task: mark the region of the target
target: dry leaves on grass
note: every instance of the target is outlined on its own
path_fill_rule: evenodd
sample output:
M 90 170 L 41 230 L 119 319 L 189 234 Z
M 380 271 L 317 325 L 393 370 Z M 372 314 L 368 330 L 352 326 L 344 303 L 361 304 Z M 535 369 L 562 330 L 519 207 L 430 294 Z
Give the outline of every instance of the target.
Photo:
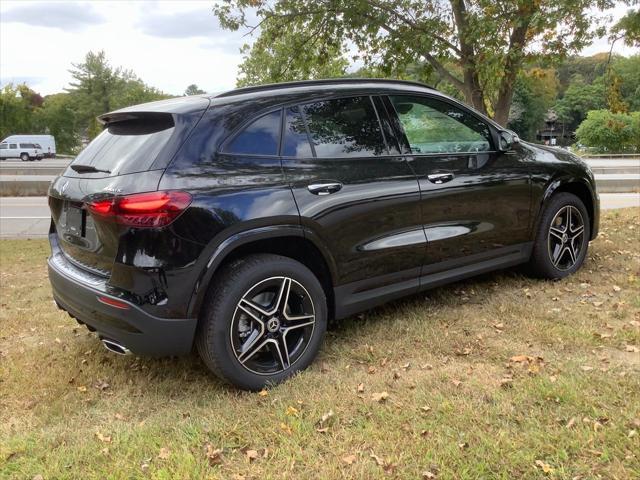
M 554 470 L 552 466 L 545 462 L 541 460 L 536 460 L 535 462 L 535 466 L 536 468 L 540 468 L 545 474 L 550 474 L 554 472 Z
M 206 443 L 204 449 L 206 458 L 211 466 L 218 465 L 222 463 L 222 457 L 223 449 L 214 447 L 211 443 Z
M 171 453 L 169 449 L 165 447 L 161 447 L 158 456 L 159 459 L 164 460 L 168 459 L 170 457 Z
M 372 451 L 370 453 L 370 458 L 372 458 L 378 466 L 382 468 L 386 473 L 392 473 L 395 469 L 398 466 L 388 461 L 377 455 Z
M 102 434 L 101 432 L 96 432 L 95 435 L 98 440 L 104 443 L 111 443 L 112 439 L 113 438 L 109 435 Z
M 330 423 L 330 420 L 334 417 L 334 413 L 331 409 L 329 411 L 322 415 L 322 416 L 316 423 L 316 431 L 320 433 L 325 433 L 328 431 L 328 427 Z
M 342 461 L 348 465 L 352 465 L 357 459 L 357 458 L 355 455 L 351 454 L 352 455 L 347 455 L 342 457 Z
M 385 402 L 389 397 L 389 396 L 388 392 L 384 391 L 382 392 L 374 392 L 371 396 L 372 400 L 373 400 L 379 403 Z

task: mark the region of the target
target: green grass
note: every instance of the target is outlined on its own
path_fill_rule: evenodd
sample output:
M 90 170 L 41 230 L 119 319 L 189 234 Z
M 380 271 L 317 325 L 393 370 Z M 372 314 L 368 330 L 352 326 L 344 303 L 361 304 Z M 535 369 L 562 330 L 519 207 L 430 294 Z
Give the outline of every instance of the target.
M 105 351 L 95 337 L 53 306 L 46 274 L 48 247 L 44 241 L 0 241 L 0 478 L 29 479 L 41 474 L 45 479 L 162 478 L 428 478 L 426 471 L 438 478 L 637 478 L 640 474 L 640 363 L 640 324 L 640 209 L 629 209 L 604 215 L 601 235 L 591 246 L 589 259 L 580 273 L 559 283 L 528 279 L 515 271 L 492 274 L 424 293 L 342 321 L 330 329 L 319 358 L 310 369 L 263 395 L 233 390 L 209 375 L 197 357 L 158 360 L 115 356 Z M 387 401 L 376 402 L 371 395 L 387 391 Z M 509 361 L 515 355 L 528 355 L 532 362 Z M 223 451 L 208 458 L 206 449 Z M 319 420 L 330 411 L 334 412 L 324 423 Z M 254 449 L 258 458 L 248 459 Z

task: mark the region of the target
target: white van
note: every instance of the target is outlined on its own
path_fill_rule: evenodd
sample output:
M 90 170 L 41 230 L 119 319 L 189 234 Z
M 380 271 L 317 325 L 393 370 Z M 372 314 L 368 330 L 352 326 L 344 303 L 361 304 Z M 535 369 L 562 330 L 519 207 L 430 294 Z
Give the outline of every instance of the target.
M 37 145 L 37 148 L 44 158 L 55 158 L 56 154 L 56 147 L 55 138 L 51 135 L 12 135 L 2 140 L 1 144 L 33 144 Z M 0 158 L 4 158 L 1 154 Z M 15 158 L 21 158 L 19 156 Z
M 0 160 L 4 160 L 8 158 L 19 158 L 24 161 L 42 160 L 43 156 L 39 144 L 31 143 L 22 143 L 2 142 L 0 145 Z

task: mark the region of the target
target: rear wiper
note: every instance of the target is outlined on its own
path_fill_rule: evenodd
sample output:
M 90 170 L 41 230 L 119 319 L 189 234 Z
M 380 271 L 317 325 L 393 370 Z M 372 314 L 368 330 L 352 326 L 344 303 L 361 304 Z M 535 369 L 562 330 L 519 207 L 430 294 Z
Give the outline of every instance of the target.
M 70 165 L 70 168 L 77 172 L 78 173 L 93 173 L 97 172 L 106 173 L 111 173 L 111 171 L 109 170 L 104 169 L 100 169 L 90 165 L 74 164 L 76 165 Z

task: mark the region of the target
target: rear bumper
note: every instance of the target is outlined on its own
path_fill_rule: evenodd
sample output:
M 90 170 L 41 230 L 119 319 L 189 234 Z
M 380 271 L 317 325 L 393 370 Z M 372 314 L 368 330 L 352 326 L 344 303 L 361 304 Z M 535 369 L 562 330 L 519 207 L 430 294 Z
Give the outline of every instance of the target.
M 153 356 L 163 356 L 187 354 L 191 351 L 197 323 L 196 319 L 163 319 L 149 314 L 133 303 L 124 299 L 110 290 L 104 279 L 87 273 L 70 263 L 60 251 L 53 253 L 48 260 L 48 272 L 54 298 L 59 307 L 81 322 L 96 330 L 100 337 L 116 341 L 135 354 Z M 127 304 L 124 309 L 102 303 L 97 297 L 106 297 Z

